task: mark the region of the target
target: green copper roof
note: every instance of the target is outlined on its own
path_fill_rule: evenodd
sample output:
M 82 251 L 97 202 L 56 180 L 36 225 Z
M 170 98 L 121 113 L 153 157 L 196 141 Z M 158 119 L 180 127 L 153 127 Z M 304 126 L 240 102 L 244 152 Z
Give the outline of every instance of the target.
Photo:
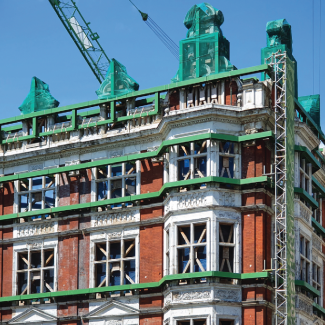
M 30 91 L 23 103 L 19 108 L 22 114 L 26 114 L 45 110 L 58 107 L 59 103 L 50 93 L 48 84 L 47 84 L 36 77 L 33 77 L 31 83 Z

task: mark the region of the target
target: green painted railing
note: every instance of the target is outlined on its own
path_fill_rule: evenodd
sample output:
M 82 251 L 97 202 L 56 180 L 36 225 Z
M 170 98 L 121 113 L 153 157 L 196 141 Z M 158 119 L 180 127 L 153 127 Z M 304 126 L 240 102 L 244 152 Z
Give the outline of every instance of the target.
M 9 131 L 17 131 L 22 130 L 22 126 L 18 125 L 10 126 L 6 128 L 5 125 L 12 124 L 32 119 L 33 123 L 33 131 L 31 135 L 23 136 L 15 138 L 2 139 L 1 144 L 32 139 L 39 136 L 44 136 L 56 134 L 63 132 L 72 131 L 88 127 L 112 124 L 110 123 L 125 121 L 147 116 L 156 115 L 159 113 L 160 93 L 179 88 L 196 84 L 202 84 L 208 82 L 233 77 L 237 77 L 262 72 L 269 73 L 269 68 L 267 64 L 221 73 L 181 82 L 173 83 L 140 91 L 132 92 L 128 94 L 110 99 L 104 100 L 94 100 L 76 104 L 41 111 L 0 120 L 0 130 Z M 71 116 L 72 126 L 59 130 L 43 132 L 38 134 L 37 125 L 36 121 L 38 117 L 54 115 L 56 116 L 60 113 L 67 113 L 71 112 Z M 116 102 L 128 99 L 148 96 L 153 95 L 155 97 L 140 100 L 136 102 L 136 105 L 142 105 L 151 103 L 155 101 L 154 109 L 155 110 L 143 113 L 140 112 L 129 116 L 115 117 L 116 106 Z M 76 124 L 78 115 L 83 117 L 86 116 L 82 112 L 78 114 L 78 111 L 92 107 L 103 105 L 104 104 L 108 104 L 110 109 L 110 118 L 105 120 L 92 123 L 85 125 L 86 126 Z
M 25 295 L 21 295 L 4 297 L 0 297 L 0 303 L 14 301 L 18 301 L 36 299 L 42 299 L 58 297 L 68 297 L 80 295 L 94 294 L 96 293 L 115 292 L 155 288 L 158 288 L 163 286 L 170 281 L 185 280 L 214 277 L 221 278 L 242 280 L 257 279 L 269 279 L 271 275 L 267 272 L 247 273 L 235 273 L 216 271 L 207 271 L 205 272 L 200 272 L 181 274 L 172 275 L 168 275 L 164 277 L 158 282 L 154 282 L 134 284 L 111 286 L 96 288 L 81 289 L 66 291 L 62 291 L 42 293 Z

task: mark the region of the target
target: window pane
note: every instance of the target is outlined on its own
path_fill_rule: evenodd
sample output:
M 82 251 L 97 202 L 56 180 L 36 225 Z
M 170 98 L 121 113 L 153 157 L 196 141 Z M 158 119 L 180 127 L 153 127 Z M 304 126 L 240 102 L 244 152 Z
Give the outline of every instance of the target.
M 179 155 L 178 155 L 179 157 L 186 156 L 190 155 L 191 154 L 190 145 L 188 142 L 187 144 L 179 145 Z
M 183 321 L 178 321 L 177 324 L 180 325 L 190 325 L 190 320 L 183 320 L 185 321 L 181 320 Z
M 232 320 L 220 320 L 220 325 L 234 325 L 234 321 Z
M 120 265 L 120 262 L 116 262 L 118 263 L 109 263 L 110 273 L 110 285 L 120 285 L 121 283 Z
M 101 182 L 97 183 L 97 200 L 102 200 L 107 199 L 108 189 L 108 183 L 106 180 L 105 182 Z
M 27 252 L 25 253 L 20 253 L 18 257 L 18 268 L 19 270 L 28 269 L 28 256 Z
M 135 255 L 135 240 L 128 240 L 127 242 L 126 240 L 124 244 L 125 248 L 125 252 L 124 257 L 134 257 Z
M 207 141 L 205 140 L 206 141 L 195 142 L 194 147 L 194 154 L 199 154 L 206 153 L 207 151 Z
M 121 243 L 119 242 L 111 242 L 109 243 L 110 247 L 110 259 L 117 259 L 121 258 Z
M 28 273 L 26 272 L 22 272 L 24 273 L 18 273 L 18 294 L 27 294 L 27 285 Z
M 20 192 L 27 191 L 29 190 L 29 179 L 23 179 L 25 180 L 21 180 L 20 183 Z
M 35 271 L 37 272 L 32 272 L 30 273 L 31 279 L 31 293 L 40 293 L 40 271 Z
M 190 160 L 188 159 L 184 159 L 186 160 L 182 160 L 178 161 L 178 180 L 185 180 L 190 179 Z
M 102 263 L 104 264 L 96 264 L 95 267 L 96 283 L 96 287 L 102 286 L 106 286 L 106 281 L 105 283 L 106 275 L 106 263 Z
M 190 248 L 185 248 L 181 249 L 178 249 L 178 273 L 189 273 L 190 271 Z
M 126 196 L 135 195 L 136 193 L 136 179 L 134 178 L 126 178 L 125 181 L 126 192 Z
M 190 233 L 190 226 L 179 226 L 178 229 L 178 245 L 189 245 L 191 240 Z
M 41 266 L 41 252 L 31 252 L 31 268 L 40 268 Z
M 108 170 L 108 166 L 104 166 L 106 167 L 98 167 L 97 170 L 97 179 L 108 178 L 108 174 L 107 176 Z
M 232 243 L 233 243 L 233 225 L 220 224 L 220 235 L 219 242 Z
M 229 272 L 233 272 L 233 265 L 234 249 L 233 247 L 221 246 L 219 246 L 219 265 L 220 271 Z
M 194 325 L 206 325 L 206 319 L 202 319 L 200 320 L 193 320 Z
M 132 260 L 128 261 L 124 261 L 124 269 L 125 275 L 124 284 L 130 284 L 135 283 L 135 260 Z
M 127 163 L 126 164 L 126 174 L 128 175 L 135 174 L 136 172 L 136 166 L 135 164 Z
M 41 189 L 42 189 L 42 176 L 38 177 L 36 177 L 32 178 L 32 190 Z
M 220 156 L 219 159 L 219 173 L 220 177 L 233 178 L 234 173 L 234 157 L 230 157 Z
M 27 194 L 22 194 L 24 195 L 19 195 L 19 200 L 20 212 L 23 212 L 28 211 L 29 197 L 29 195 Z
M 48 176 L 46 176 L 46 181 L 45 179 L 46 183 L 46 186 L 47 188 L 52 187 L 56 186 L 55 185 L 55 177 L 53 176 L 54 177 Z
M 202 272 L 206 271 L 206 246 L 202 246 L 204 247 L 195 247 L 194 250 L 194 272 Z
M 206 242 L 206 224 L 195 224 L 194 227 L 194 243 L 202 243 Z
M 117 179 L 119 180 L 112 180 L 111 183 L 111 198 L 118 198 L 122 197 L 122 179 Z
M 100 243 L 96 244 L 96 255 L 95 260 L 97 261 L 101 261 L 106 260 L 106 256 L 105 253 L 107 254 L 106 249 L 106 243 L 101 243 L 99 244 Z
M 116 166 L 112 166 L 111 169 L 111 177 L 120 176 L 122 175 L 122 165 L 114 165 Z
M 195 158 L 194 162 L 195 166 L 195 178 L 206 177 L 207 175 L 206 171 L 207 169 L 207 157 L 202 157 L 198 158 Z
M 36 192 L 38 193 L 33 193 L 32 196 L 32 210 L 37 210 L 42 208 L 42 192 Z
M 50 190 L 45 192 L 45 208 L 50 208 L 55 206 L 55 190 Z
M 232 153 L 233 155 L 234 151 L 234 143 L 227 141 L 229 142 L 220 142 L 220 152 L 225 153 Z
M 44 279 L 43 292 L 50 292 L 54 290 L 54 269 L 50 269 L 52 270 L 45 270 L 44 273 Z
M 47 267 L 54 266 L 54 250 L 46 250 L 48 251 L 44 251 L 44 267 Z

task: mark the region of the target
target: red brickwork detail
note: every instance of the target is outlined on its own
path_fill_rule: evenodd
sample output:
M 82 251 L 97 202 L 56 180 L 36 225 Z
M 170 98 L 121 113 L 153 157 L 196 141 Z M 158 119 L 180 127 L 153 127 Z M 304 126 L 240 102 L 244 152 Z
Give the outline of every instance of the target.
M 259 177 L 263 175 L 264 169 L 265 165 L 265 172 L 269 172 L 270 170 L 271 157 L 271 153 L 266 147 L 265 141 L 261 140 L 257 140 L 255 146 L 246 147 L 242 147 L 242 178 Z
M 79 235 L 79 260 L 78 285 L 78 289 L 84 289 L 89 288 L 89 258 L 90 242 L 90 238 L 89 234 L 85 234 L 83 235 Z
M 79 185 L 80 191 L 80 203 L 86 203 L 91 202 L 91 179 L 92 175 L 91 173 L 91 169 L 86 169 L 88 170 L 84 170 L 80 171 L 80 181 Z
M 11 183 L 4 183 L 4 185 L 2 189 L 0 189 L 0 215 L 12 214 L 13 213 L 14 195 L 14 187 L 13 182 L 9 182 Z
M 2 281 L 2 297 L 8 296 L 12 296 L 12 272 L 13 252 L 13 248 L 12 244 L 8 245 L 4 245 L 3 247 L 2 256 L 2 263 L 3 267 L 2 276 L 3 274 Z
M 66 304 L 59 305 L 58 308 L 58 317 L 66 317 L 77 316 L 77 309 L 78 311 L 77 304 L 75 303 L 64 303 Z
M 159 191 L 161 188 L 163 184 L 163 162 L 152 162 L 151 159 L 141 160 L 141 194 Z
M 141 221 L 144 220 L 152 219 L 153 218 L 157 218 L 163 216 L 163 207 L 152 207 L 154 208 L 141 209 Z
M 264 268 L 264 261 L 266 256 L 265 233 L 265 221 L 264 212 L 258 211 L 255 216 L 256 220 L 255 222 L 256 230 L 256 268 L 257 272 L 262 271 Z
M 2 239 L 4 240 L 8 239 L 12 239 L 13 237 L 13 228 L 6 228 L 2 230 Z
M 12 310 L 10 309 L 6 310 L 0 310 L 0 321 L 3 322 L 8 321 L 12 319 Z
M 154 282 L 158 281 L 162 278 L 163 274 L 163 249 L 162 245 L 163 241 L 163 225 L 151 225 L 153 226 L 141 227 L 140 231 L 140 283 L 150 282 Z
M 243 317 L 242 324 L 245 325 L 272 325 L 272 310 L 266 307 L 258 306 L 256 307 L 243 307 L 243 314 L 242 312 Z
M 72 204 L 86 203 L 91 201 L 91 171 L 92 170 L 88 169 L 84 171 L 80 171 L 80 175 L 76 176 L 69 176 L 68 173 L 61 173 L 59 177 L 59 206 L 74 205 Z
M 179 90 L 174 90 L 169 96 L 169 105 L 170 111 L 178 110 L 181 108 L 179 107 L 180 99 Z
M 139 325 L 162 325 L 163 323 L 163 316 L 161 315 L 140 315 L 139 318 Z
M 139 299 L 139 303 L 140 309 L 143 308 L 162 308 L 163 306 L 163 298 L 162 296 L 160 297 L 155 297 L 141 298 Z
M 255 311 L 255 307 L 246 307 L 248 308 L 243 308 L 243 314 L 242 312 L 243 317 L 242 322 L 243 325 L 258 325 L 256 324 Z M 258 324 L 261 325 L 263 324 Z
M 243 242 L 242 253 L 243 251 L 242 258 L 242 262 L 243 264 L 242 269 L 243 273 L 249 273 L 256 272 L 256 266 L 255 262 L 256 254 L 256 224 L 255 213 L 251 213 L 247 214 L 242 214 L 242 234 Z
M 77 289 L 78 283 L 78 235 L 74 236 L 70 236 L 59 238 L 59 252 L 58 256 L 59 260 L 58 267 L 58 291 L 69 290 L 73 290 Z
M 233 80 L 230 84 L 230 81 L 226 81 L 225 86 L 225 104 L 228 105 L 237 106 L 237 101 L 238 87 L 236 82 L 234 81 Z M 232 97 L 231 94 L 230 94 L 232 91 Z

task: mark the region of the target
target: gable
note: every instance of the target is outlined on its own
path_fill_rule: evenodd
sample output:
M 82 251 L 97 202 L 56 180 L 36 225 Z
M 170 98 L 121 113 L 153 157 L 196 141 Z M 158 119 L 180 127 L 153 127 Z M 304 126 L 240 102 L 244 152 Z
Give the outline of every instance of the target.
M 52 322 L 56 323 L 57 319 L 58 318 L 54 316 L 37 308 L 33 307 L 28 309 L 11 319 L 8 323 L 9 324 L 24 324 L 28 323 L 33 324 L 37 323 Z
M 124 316 L 128 316 L 133 315 L 135 316 L 139 314 L 139 310 L 136 309 L 128 306 L 119 302 L 114 301 L 110 301 L 95 309 L 91 312 L 88 314 L 84 316 L 84 318 L 101 317 L 114 317 L 118 316 L 118 318 L 122 318 Z

